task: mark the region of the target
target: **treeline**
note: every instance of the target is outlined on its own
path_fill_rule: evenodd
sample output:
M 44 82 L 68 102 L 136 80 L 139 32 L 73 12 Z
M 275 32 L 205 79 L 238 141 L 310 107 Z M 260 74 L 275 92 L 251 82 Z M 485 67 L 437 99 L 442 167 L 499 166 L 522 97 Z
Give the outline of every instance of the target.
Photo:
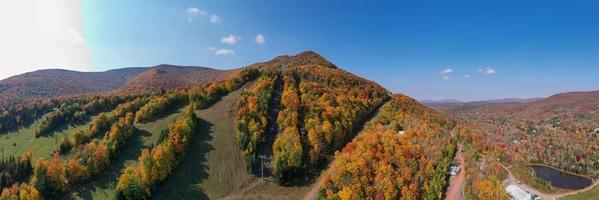
M 4 188 L 9 187 L 15 184 L 26 181 L 30 176 L 32 172 L 32 168 L 31 159 L 32 152 L 28 151 L 18 158 L 12 156 L 8 158 L 3 159 L 0 163 L 0 188 Z
M 118 154 L 119 150 L 125 143 L 136 131 L 134 124 L 134 113 L 128 112 L 125 116 L 120 118 L 117 122 L 113 123 L 109 131 L 101 140 L 95 139 L 75 149 L 68 158 L 63 159 L 56 153 L 49 159 L 41 159 L 37 161 L 34 167 L 31 183 L 44 197 L 55 197 L 66 190 L 74 184 L 83 183 L 99 173 L 108 167 L 112 159 Z
M 0 196 L 0 199 L 5 200 L 11 199 L 32 200 L 37 200 L 42 198 L 38 190 L 31 185 L 27 183 L 32 174 L 33 169 L 31 162 L 32 151 L 31 150 L 21 155 L 17 160 L 13 157 L 9 157 L 8 159 L 3 159 L 0 163 L 0 187 L 2 188 L 2 192 Z
M 77 147 L 88 142 L 95 137 L 102 137 L 104 133 L 108 132 L 112 125 L 119 119 L 126 116 L 127 113 L 136 113 L 140 107 L 144 105 L 149 99 L 149 97 L 139 97 L 128 102 L 120 104 L 112 111 L 107 116 L 105 113 L 101 113 L 93 119 L 92 123 L 86 131 L 80 130 L 76 132 L 69 136 L 66 136 L 61 139 L 60 146 L 60 152 L 65 153 L 69 152 L 73 147 Z
M 455 127 L 455 122 L 442 114 L 421 105 L 414 100 L 402 95 L 395 95 L 393 100 L 383 106 L 378 114 L 356 138 L 345 146 L 341 152 L 336 154 L 319 192 L 319 198 L 336 199 L 442 199 L 446 182 L 448 168 L 455 153 L 455 140 L 451 138 L 449 131 Z
M 157 118 L 163 115 L 168 111 L 179 106 L 184 104 L 186 102 L 187 98 L 186 94 L 181 90 L 176 90 L 161 96 L 155 97 L 142 107 L 140 109 L 136 114 L 135 118 L 135 122 L 146 122 Z
M 277 119 L 279 130 L 273 145 L 274 178 L 277 183 L 286 184 L 291 177 L 296 177 L 303 172 L 303 150 L 302 141 L 300 133 L 300 101 L 299 92 L 297 88 L 297 81 L 296 81 L 293 73 L 286 73 L 283 79 L 284 85 L 281 97 L 281 105 L 282 109 L 279 113 Z
M 189 100 L 195 104 L 197 109 L 201 109 L 206 108 L 218 101 L 225 95 L 238 89 L 246 83 L 255 79 L 260 75 L 260 70 L 252 68 L 247 68 L 237 73 L 227 80 L 215 83 L 209 83 L 203 87 L 197 87 L 189 89 Z
M 198 125 L 198 121 L 194 111 L 194 106 L 192 103 L 177 120 L 169 127 L 167 136 L 163 142 L 150 150 L 144 149 L 139 159 L 138 165 L 127 167 L 123 172 L 119 178 L 117 189 L 120 196 L 129 199 L 149 199 L 158 184 L 166 179 L 172 172 L 175 168 L 184 158 L 196 131 Z
M 130 96 L 102 96 L 87 103 L 81 102 L 77 102 L 70 104 L 62 104 L 59 109 L 50 113 L 45 116 L 37 127 L 34 135 L 37 137 L 53 132 L 57 127 L 73 124 L 82 123 L 90 116 L 105 111 L 114 109 L 119 104 L 133 98 Z
M 18 129 L 23 126 L 33 123 L 37 119 L 41 117 L 45 114 L 50 112 L 64 104 L 72 104 L 72 103 L 85 101 L 86 98 L 51 98 L 53 99 L 40 100 L 28 103 L 24 103 L 5 108 L 0 109 L 0 133 L 5 133 L 9 131 L 13 131 Z
M 137 122 L 145 122 L 153 120 L 163 115 L 168 111 L 186 104 L 190 101 L 194 102 L 199 109 L 204 108 L 219 100 L 220 97 L 239 88 L 244 84 L 256 78 L 260 72 L 256 69 L 248 68 L 237 73 L 227 80 L 216 83 L 209 83 L 204 86 L 185 89 L 175 90 L 160 97 L 155 98 L 142 107 L 136 115 L 135 120 Z
M 237 120 L 237 134 L 247 168 L 254 171 L 253 167 L 257 166 L 257 145 L 263 142 L 269 118 L 276 117 L 279 129 L 273 145 L 274 179 L 280 184 L 289 184 L 302 174 L 315 173 L 324 166 L 325 157 L 342 148 L 344 144 L 352 138 L 361 124 L 379 107 L 389 99 L 389 93 L 383 88 L 370 81 L 365 80 L 338 69 L 312 65 L 286 67 L 283 72 L 283 93 L 281 97 L 281 110 L 278 116 L 268 116 L 269 104 L 272 100 L 273 86 L 278 76 L 278 70 L 272 70 L 262 75 L 251 90 L 244 91 L 238 105 Z
M 435 110 L 422 105 L 415 100 L 407 96 L 400 94 L 395 94 L 392 101 L 386 104 L 379 110 L 379 114 L 373 118 L 370 122 L 366 124 L 366 128 L 373 128 L 377 125 L 382 125 L 386 128 L 394 129 L 398 131 L 404 131 L 419 134 L 425 133 L 430 130 L 447 130 L 454 127 L 458 124 L 455 120 L 451 119 L 444 114 Z
M 383 88 L 372 82 L 357 77 L 349 73 L 336 69 L 308 65 L 298 67 L 293 71 L 296 75 L 300 82 L 299 86 L 301 107 L 301 112 L 304 116 L 302 121 L 305 131 L 305 145 L 308 167 L 309 171 L 320 167 L 323 163 L 323 155 L 332 155 L 334 151 L 341 149 L 355 134 L 360 123 L 364 122 L 379 107 L 389 99 L 389 93 Z
M 265 73 L 259 78 L 251 89 L 242 91 L 242 93 L 238 105 L 238 110 L 236 115 L 237 125 L 237 137 L 240 142 L 240 146 L 243 152 L 243 157 L 248 170 L 254 171 L 253 167 L 256 166 L 257 156 L 257 147 L 263 140 L 267 130 L 266 129 L 268 121 L 268 112 L 273 93 L 274 85 L 277 78 L 277 72 L 272 71 Z
M 167 130 L 165 136 L 161 136 L 161 143 L 150 149 L 143 150 L 139 159 L 139 164 L 134 166 L 127 167 L 120 176 L 117 187 L 120 196 L 129 199 L 148 199 L 157 188 L 158 184 L 164 181 L 173 171 L 178 164 L 183 160 L 196 131 L 199 121 L 195 114 L 194 110 L 209 107 L 220 99 L 225 95 L 240 88 L 244 84 L 254 79 L 261 73 L 256 69 L 249 68 L 239 72 L 230 79 L 216 83 L 210 83 L 202 87 L 198 87 L 185 90 L 188 93 L 180 93 L 188 98 L 182 101 L 189 101 L 189 105 L 183 113 Z M 153 119 L 158 116 L 158 112 L 152 111 L 162 106 L 148 106 L 147 110 L 137 112 L 148 112 L 150 117 L 143 119 Z

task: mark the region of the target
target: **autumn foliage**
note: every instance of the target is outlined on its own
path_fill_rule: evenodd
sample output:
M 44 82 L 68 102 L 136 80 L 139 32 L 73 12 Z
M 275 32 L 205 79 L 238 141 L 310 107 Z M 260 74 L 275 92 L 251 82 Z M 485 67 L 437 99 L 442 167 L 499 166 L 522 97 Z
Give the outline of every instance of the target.
M 311 65 L 303 65 L 293 69 L 300 82 L 299 85 L 300 99 L 303 118 L 303 125 L 306 144 L 308 166 L 312 169 L 317 168 L 322 162 L 323 155 L 332 155 L 334 151 L 341 149 L 354 135 L 357 131 L 358 125 L 366 121 L 369 116 L 389 98 L 389 94 L 385 89 L 370 81 L 362 79 L 344 71 L 334 68 L 328 68 Z
M 194 106 L 190 105 L 182 115 L 169 127 L 169 131 L 166 139 L 157 146 L 149 150 L 145 148 L 139 158 L 139 164 L 134 166 L 127 167 L 121 175 L 117 185 L 117 189 L 121 195 L 127 199 L 145 199 L 151 197 L 152 190 L 159 182 L 163 181 L 171 174 L 174 169 L 183 159 L 196 130 L 198 120 L 194 112 Z
M 259 143 L 261 143 L 266 133 L 266 128 L 268 121 L 267 117 L 269 106 L 272 96 L 275 81 L 278 76 L 274 73 L 267 73 L 259 78 L 251 89 L 242 91 L 240 99 L 238 103 L 238 110 L 236 115 L 237 123 L 237 137 L 240 142 L 240 146 L 243 152 L 243 155 L 247 169 L 252 170 L 252 167 L 255 166 L 257 158 L 257 147 Z
M 22 200 L 38 200 L 43 199 L 41 195 L 37 189 L 30 185 L 26 183 L 21 183 L 23 184 L 15 184 L 11 187 L 3 189 L 1 194 L 0 197 L 1 200 L 11 200 L 15 199 Z
M 66 136 L 61 139 L 60 145 L 60 149 L 61 153 L 67 153 L 73 148 L 77 147 L 88 142 L 94 138 L 99 137 L 103 137 L 105 133 L 109 132 L 113 124 L 119 119 L 125 117 L 127 113 L 135 113 L 142 106 L 148 101 L 148 97 L 140 97 L 125 103 L 120 104 L 112 111 L 108 115 L 101 113 L 92 120 L 92 124 L 89 126 L 88 130 L 82 131 L 78 131 L 69 136 Z
M 82 123 L 90 116 L 95 114 L 113 109 L 118 105 L 133 98 L 133 96 L 102 96 L 94 100 L 87 99 L 87 103 L 83 104 L 85 101 L 78 102 L 71 104 L 63 104 L 58 110 L 50 112 L 42 118 L 41 123 L 36 127 L 35 136 L 38 137 L 52 132 L 59 127 L 72 124 Z
M 0 161 L 0 188 L 10 187 L 21 182 L 24 182 L 28 180 L 32 172 L 32 166 L 31 161 L 32 151 L 30 150 L 25 153 L 17 158 L 11 156 Z
M 284 183 L 293 177 L 300 174 L 303 169 L 303 150 L 300 132 L 299 131 L 300 127 L 299 124 L 300 120 L 299 117 L 300 105 L 299 92 L 297 88 L 297 82 L 291 73 L 289 73 L 284 76 L 284 87 L 281 99 L 281 103 L 282 109 L 278 115 L 277 121 L 280 132 L 276 137 L 273 147 L 275 180 L 280 183 Z
M 352 142 L 346 145 L 340 153 L 336 153 L 335 158 L 329 169 L 319 194 L 320 198 L 361 199 L 441 199 L 445 188 L 447 171 L 455 150 L 455 144 L 448 132 L 455 126 L 453 121 L 442 114 L 421 105 L 412 99 L 401 95 L 396 95 L 391 101 L 382 107 L 380 112 Z
M 70 156 L 63 161 L 58 153 L 55 153 L 50 160 L 44 159 L 43 158 L 37 161 L 34 167 L 31 183 L 44 197 L 55 197 L 66 190 L 70 186 L 87 181 L 92 177 L 98 174 L 108 167 L 112 159 L 129 138 L 134 134 L 136 130 L 133 124 L 134 117 L 134 113 L 128 113 L 110 126 L 110 131 L 101 139 L 94 139 L 89 142 L 74 149 Z

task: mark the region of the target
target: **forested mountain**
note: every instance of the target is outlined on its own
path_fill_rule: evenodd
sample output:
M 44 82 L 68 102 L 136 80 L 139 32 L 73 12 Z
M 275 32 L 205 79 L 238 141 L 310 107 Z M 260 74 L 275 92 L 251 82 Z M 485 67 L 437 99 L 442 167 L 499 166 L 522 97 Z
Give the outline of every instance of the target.
M 110 70 L 102 72 L 83 72 L 55 69 L 40 70 L 26 73 L 8 78 L 0 81 L 0 106 L 7 106 L 26 102 L 31 100 L 62 96 L 85 94 L 124 93 L 135 93 L 154 92 L 182 87 L 189 87 L 212 81 L 222 80 L 235 70 L 219 70 L 202 67 L 162 65 L 151 67 L 143 67 L 125 68 Z
M 38 98 L 63 97 L 19 106 L 9 106 L 0 115 L 0 143 L 7 153 L 5 175 L 9 181 L 5 183 L 0 199 L 153 199 L 262 199 L 271 194 L 270 199 L 300 199 L 307 196 L 334 199 L 442 199 L 447 185 L 447 171 L 456 150 L 458 125 L 455 120 L 402 94 L 393 94 L 376 83 L 343 70 L 315 52 L 308 51 L 296 55 L 280 56 L 268 61 L 233 70 L 217 70 L 208 68 L 161 65 L 149 68 L 129 68 L 90 73 L 59 70 L 44 70 L 29 73 L 3 80 L 4 89 L 1 95 L 5 102 L 16 103 Z M 307 193 L 311 187 L 317 192 Z
M 160 65 L 148 69 L 142 73 L 129 79 L 127 83 L 115 90 L 116 93 L 150 93 L 159 91 L 200 85 L 201 84 L 216 81 L 224 80 L 232 73 L 239 70 L 218 70 L 210 68 L 200 67 L 188 67 L 169 65 Z

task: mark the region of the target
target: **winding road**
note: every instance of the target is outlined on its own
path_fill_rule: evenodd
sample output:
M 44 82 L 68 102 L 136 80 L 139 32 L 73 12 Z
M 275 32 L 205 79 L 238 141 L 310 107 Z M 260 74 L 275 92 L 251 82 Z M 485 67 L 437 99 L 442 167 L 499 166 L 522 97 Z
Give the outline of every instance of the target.
M 462 146 L 461 143 L 458 147 L 458 150 L 456 154 L 455 159 L 459 161 L 460 164 L 459 164 L 462 169 L 460 170 L 458 175 L 450 178 L 450 184 L 447 190 L 445 200 L 463 200 L 464 198 L 462 190 L 464 185 L 465 179 L 465 172 L 464 165 L 465 167 L 465 162 L 462 150 Z

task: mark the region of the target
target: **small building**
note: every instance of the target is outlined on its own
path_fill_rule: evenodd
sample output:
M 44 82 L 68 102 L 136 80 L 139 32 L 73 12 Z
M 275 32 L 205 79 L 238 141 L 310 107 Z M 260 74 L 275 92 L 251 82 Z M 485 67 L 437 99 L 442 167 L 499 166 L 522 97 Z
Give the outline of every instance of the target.
M 452 176 L 454 176 L 458 174 L 460 172 L 461 168 L 459 166 L 455 165 L 451 165 L 449 170 L 449 174 Z
M 541 198 L 536 195 L 528 192 L 515 185 L 510 185 L 505 188 L 505 189 L 512 199 L 517 200 L 538 200 Z

